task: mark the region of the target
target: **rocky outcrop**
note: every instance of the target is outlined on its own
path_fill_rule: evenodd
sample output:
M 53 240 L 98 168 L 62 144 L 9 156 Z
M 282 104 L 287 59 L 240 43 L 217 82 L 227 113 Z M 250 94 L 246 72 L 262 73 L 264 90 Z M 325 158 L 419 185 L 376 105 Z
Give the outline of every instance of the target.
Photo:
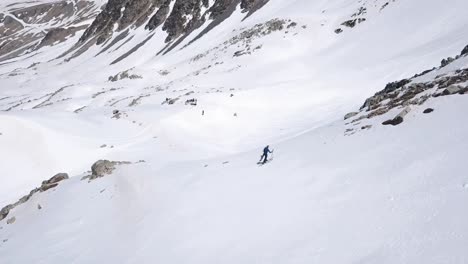
M 346 28 L 353 28 L 359 24 L 363 23 L 364 22 L 368 20 L 363 16 L 367 14 L 367 7 L 363 6 L 360 6 L 357 11 L 350 16 L 351 17 L 340 24 L 340 25 L 345 27 Z M 339 34 L 343 32 L 343 28 L 340 27 L 336 29 L 333 31 L 337 34 Z
M 84 42 L 91 38 L 95 36 L 97 44 L 101 44 L 110 37 L 113 33 L 113 29 L 115 24 L 122 16 L 122 11 L 129 0 L 109 0 L 104 9 L 96 18 L 91 25 L 86 30 L 79 40 L 79 42 Z
M 368 119 L 385 114 L 391 110 L 397 108 L 404 108 L 405 110 L 395 117 L 382 123 L 385 125 L 398 125 L 404 121 L 404 116 L 412 109 L 408 106 L 415 105 L 422 105 L 432 98 L 443 96 L 463 95 L 468 93 L 468 68 L 460 69 L 447 73 L 445 72 L 426 81 L 418 81 L 420 77 L 430 73 L 436 75 L 432 72 L 440 70 L 450 63 L 460 59 L 463 55 L 458 55 L 454 58 L 446 59 L 439 68 L 434 68 L 415 75 L 409 79 L 405 79 L 394 82 L 388 83 L 383 90 L 376 93 L 372 96 L 365 100 L 358 114 L 352 113 L 345 116 L 345 120 L 355 117 L 349 124 L 354 124 L 366 119 Z M 423 113 L 431 113 L 432 109 L 426 109 Z M 461 53 L 466 50 L 466 46 Z
M 38 189 L 42 192 L 58 186 L 59 182 L 63 181 L 64 180 L 69 179 L 69 177 L 67 173 L 60 173 L 58 174 L 57 174 L 50 179 L 42 182 L 42 184 L 40 188 Z
M 16 8 L 12 6 L 6 8 L 5 13 L 0 14 L 0 61 L 7 60 L 23 54 L 26 54 L 37 49 L 65 41 L 77 31 L 84 29 L 88 26 L 87 20 L 94 18 L 96 6 L 94 2 L 83 0 L 70 1 L 64 0 L 58 0 L 40 4 L 30 0 L 30 6 Z
M 202 8 L 208 8 L 209 2 L 206 0 L 185 0 L 183 1 L 179 0 L 175 2 L 173 10 L 167 19 L 162 29 L 168 33 L 166 40 L 166 42 L 170 42 L 181 35 L 187 32 L 198 24 L 201 24 L 205 22 L 205 19 L 202 13 Z
M 74 3 L 67 1 L 59 1 L 56 2 L 41 4 L 19 9 L 12 12 L 15 17 L 23 21 L 28 24 L 38 24 L 47 23 L 52 21 L 63 20 L 70 17 L 74 14 Z
M 351 28 L 354 28 L 356 25 L 366 21 L 366 19 L 364 18 L 356 18 L 358 19 L 354 19 L 348 20 L 342 23 L 341 25 Z
M 149 30 L 153 30 L 157 28 L 162 25 L 168 16 L 170 11 L 170 6 L 171 0 L 165 0 L 159 7 L 158 11 L 151 18 L 145 27 L 145 28 Z
M 41 41 L 37 47 L 36 49 L 43 48 L 41 47 L 48 46 L 52 46 L 56 43 L 60 43 L 66 41 L 69 37 L 73 37 L 77 31 L 79 31 L 84 29 L 88 26 L 84 25 L 86 26 L 73 27 L 63 28 L 56 28 L 49 30 L 45 36 Z
M 4 207 L 0 210 L 0 221 L 6 218 L 8 215 L 11 209 L 13 209 L 13 205 L 9 204 L 11 205 L 8 205 Z
M 462 51 L 460 55 L 463 56 L 464 56 L 468 55 L 468 44 Z
M 91 168 L 91 173 L 93 174 L 83 177 L 82 180 L 87 179 L 90 181 L 112 174 L 113 172 L 116 168 L 116 166 L 122 165 L 126 165 L 131 164 L 131 162 L 125 161 L 116 161 L 102 160 L 98 160 L 93 164 Z M 138 162 L 142 162 L 144 161 L 140 161 Z
M 92 24 L 84 33 L 81 37 L 79 43 L 83 43 L 93 38 L 97 44 L 102 44 L 114 34 L 114 25 L 118 26 L 116 30 L 118 32 L 132 26 L 138 27 L 145 24 L 145 29 L 150 30 L 154 30 L 161 26 L 163 31 L 167 32 L 166 42 L 171 42 L 183 35 L 189 34 L 195 29 L 201 26 L 209 18 L 215 20 L 228 12 L 235 6 L 240 4 L 242 11 L 251 13 L 260 8 L 268 2 L 268 0 L 215 0 L 210 7 L 210 0 L 110 0 L 105 8 L 96 18 Z M 153 16 L 149 17 L 153 12 Z
M 108 160 L 99 160 L 93 164 L 91 168 L 92 172 L 92 174 L 90 178 L 91 180 L 111 174 L 115 169 L 115 167 L 116 163 Z
M 423 113 L 426 114 L 432 113 L 434 110 L 433 108 L 428 108 L 424 110 Z

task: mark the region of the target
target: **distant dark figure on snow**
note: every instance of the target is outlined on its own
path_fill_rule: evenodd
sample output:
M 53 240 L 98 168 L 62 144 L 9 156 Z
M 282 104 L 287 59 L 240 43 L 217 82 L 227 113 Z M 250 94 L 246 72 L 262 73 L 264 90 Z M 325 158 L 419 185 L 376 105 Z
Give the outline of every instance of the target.
M 263 155 L 261 157 L 260 162 L 264 164 L 266 163 L 268 159 L 268 155 L 269 153 L 273 153 L 274 152 L 270 151 L 269 146 L 268 144 L 263 150 Z M 263 162 L 262 160 L 263 158 Z

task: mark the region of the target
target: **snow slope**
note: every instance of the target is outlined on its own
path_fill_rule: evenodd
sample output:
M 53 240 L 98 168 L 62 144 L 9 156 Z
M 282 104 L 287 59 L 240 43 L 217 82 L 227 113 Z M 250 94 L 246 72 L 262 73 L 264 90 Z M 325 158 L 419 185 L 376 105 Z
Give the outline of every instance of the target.
M 184 48 L 197 34 L 193 33 L 176 48 L 166 54 L 157 54 L 165 45 L 163 31 L 150 32 L 135 28 L 121 47 L 102 52 L 102 46 L 94 46 L 78 57 L 56 58 L 75 44 L 79 36 L 53 47 L 45 48 L 0 64 L 0 181 L 0 205 L 11 203 L 58 172 L 67 172 L 73 177 L 52 190 L 34 195 L 28 202 L 12 210 L 7 218 L 16 217 L 15 223 L 0 222 L 0 263 L 314 263 L 467 263 L 468 222 L 465 205 L 468 200 L 468 179 L 462 157 L 466 156 L 468 147 L 464 140 L 468 127 L 463 121 L 468 96 L 451 96 L 434 99 L 416 109 L 397 127 L 380 126 L 393 112 L 365 122 L 373 128 L 345 137 L 344 114 L 359 107 L 366 98 L 384 87 L 387 82 L 410 76 L 439 64 L 441 59 L 458 53 L 468 42 L 468 20 L 464 14 L 467 7 L 466 1 L 393 1 L 381 10 L 386 1 L 308 0 L 272 0 L 247 20 L 239 11 L 201 38 Z M 247 49 L 245 42 L 223 43 L 256 25 L 276 18 L 288 20 L 284 29 L 251 40 L 251 48 L 262 46 L 250 55 L 232 56 L 238 51 Z M 113 174 L 91 182 L 81 180 L 95 161 L 102 158 L 119 161 L 145 162 L 119 166 Z M 366 21 L 339 34 L 333 32 L 361 6 L 367 6 Z M 273 162 L 261 167 L 256 165 L 262 148 L 267 143 L 275 149 Z M 126 71 L 142 78 L 109 82 L 108 77 Z M 154 33 L 153 37 L 132 54 L 116 63 L 112 63 Z M 457 61 L 457 67 L 467 68 L 467 57 Z M 428 116 L 420 113 L 428 106 L 437 110 Z M 174 105 L 162 104 L 165 98 L 178 98 Z M 184 105 L 185 100 L 197 98 L 197 106 Z M 121 118 L 113 118 L 113 110 L 120 110 Z M 298 26 L 286 28 L 293 20 Z

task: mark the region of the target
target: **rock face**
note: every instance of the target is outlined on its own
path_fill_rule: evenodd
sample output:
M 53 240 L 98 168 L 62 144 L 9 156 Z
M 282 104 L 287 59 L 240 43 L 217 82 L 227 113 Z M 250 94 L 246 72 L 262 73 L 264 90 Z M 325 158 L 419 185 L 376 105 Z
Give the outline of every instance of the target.
M 0 13 L 0 61 L 7 60 L 25 52 L 33 51 L 49 45 L 54 45 L 62 42 L 80 30 L 82 30 L 88 26 L 87 21 L 90 21 L 95 15 L 95 10 L 99 8 L 94 2 L 83 0 L 70 1 L 64 0 L 58 0 L 56 1 L 49 1 L 49 3 L 38 4 L 30 0 L 31 6 L 15 8 L 14 5 L 9 6 L 4 10 L 5 14 Z
M 44 38 L 41 41 L 37 48 L 41 48 L 45 46 L 50 46 L 54 45 L 54 43 L 58 42 L 62 42 L 66 40 L 68 38 L 74 36 L 76 32 L 85 28 L 87 27 L 85 26 L 78 26 L 80 27 L 56 28 L 52 29 L 48 31 Z
M 171 0 L 166 0 L 161 3 L 161 4 L 157 12 L 151 18 L 147 24 L 145 28 L 149 30 L 153 30 L 162 25 L 168 16 L 170 11 L 170 6 Z
M 0 210 L 0 221 L 6 218 L 8 215 L 10 211 L 13 207 L 13 205 L 8 205 L 4 207 Z
M 123 31 L 129 27 L 139 27 L 144 24 L 147 30 L 154 30 L 161 26 L 163 31 L 167 32 L 166 42 L 170 42 L 185 34 L 188 34 L 205 23 L 208 18 L 215 19 L 227 13 L 232 6 L 240 4 L 243 11 L 251 13 L 265 5 L 270 0 L 215 0 L 214 2 L 207 0 L 110 0 L 105 8 L 96 18 L 88 29 L 84 33 L 81 37 L 79 43 L 84 43 L 92 38 L 98 45 L 103 43 L 111 37 L 114 33 L 114 25 L 117 25 L 117 32 Z

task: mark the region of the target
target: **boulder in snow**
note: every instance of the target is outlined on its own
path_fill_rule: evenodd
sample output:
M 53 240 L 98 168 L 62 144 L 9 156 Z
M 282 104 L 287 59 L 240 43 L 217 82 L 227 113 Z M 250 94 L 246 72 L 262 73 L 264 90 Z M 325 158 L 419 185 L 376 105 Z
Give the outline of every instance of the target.
M 0 210 L 0 221 L 6 218 L 8 215 L 10 211 L 13 207 L 13 205 L 9 204 L 11 205 L 8 205 L 4 207 Z
M 92 176 L 91 174 L 90 179 L 91 180 L 111 174 L 115 168 L 115 163 L 108 160 L 99 160 L 93 164 L 91 168 L 92 172 Z
M 42 184 L 40 188 L 38 189 L 42 192 L 43 192 L 52 188 L 56 187 L 60 181 L 62 181 L 68 179 L 69 177 L 67 173 L 58 173 L 48 180 L 42 182 Z
M 392 119 L 386 121 L 381 124 L 385 125 L 391 125 L 395 126 L 400 124 L 404 121 L 404 117 L 411 111 L 411 107 L 408 106 L 404 108 L 397 116 Z
M 445 89 L 442 93 L 442 95 L 450 95 L 458 93 L 462 90 L 462 87 L 461 87 L 457 85 L 451 85 Z
M 431 113 L 435 110 L 432 108 L 428 108 L 424 110 L 423 113 L 426 114 Z

